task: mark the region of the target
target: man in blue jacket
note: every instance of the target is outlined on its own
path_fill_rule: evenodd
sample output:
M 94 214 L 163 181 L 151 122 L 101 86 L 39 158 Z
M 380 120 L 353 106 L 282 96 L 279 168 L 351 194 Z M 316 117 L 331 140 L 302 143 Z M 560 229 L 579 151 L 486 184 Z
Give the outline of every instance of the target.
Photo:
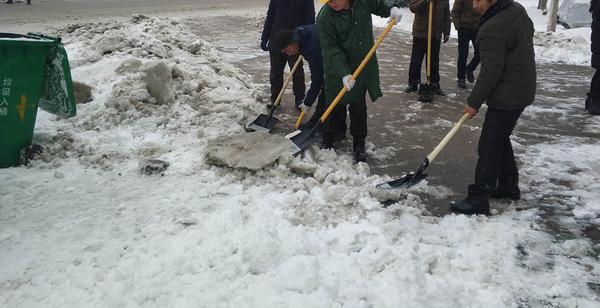
M 290 30 L 281 30 L 275 34 L 273 41 L 273 47 L 281 51 L 291 57 L 296 57 L 301 54 L 309 63 L 311 83 L 310 87 L 300 107 L 307 115 L 310 108 L 318 96 L 318 101 L 316 109 L 310 120 L 303 124 L 302 128 L 313 127 L 319 119 L 325 110 L 324 79 L 323 64 L 318 32 L 317 28 L 315 24 L 311 24 L 297 27 L 294 31 Z
M 265 51 L 269 51 L 270 59 L 271 104 L 275 101 L 283 86 L 283 73 L 287 62 L 291 69 L 297 59 L 297 56 L 291 57 L 272 47 L 270 43 L 278 31 L 284 29 L 292 30 L 298 26 L 315 23 L 315 17 L 314 4 L 313 0 L 271 0 L 269 6 L 261 38 L 261 49 Z M 299 110 L 305 96 L 305 89 L 303 68 L 300 64 L 293 77 L 293 90 L 296 108 Z

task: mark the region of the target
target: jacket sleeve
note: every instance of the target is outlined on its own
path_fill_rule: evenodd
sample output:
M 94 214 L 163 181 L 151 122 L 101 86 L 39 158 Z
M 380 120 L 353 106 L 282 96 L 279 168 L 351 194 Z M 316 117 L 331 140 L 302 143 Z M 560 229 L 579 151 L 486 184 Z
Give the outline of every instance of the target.
M 450 35 L 451 25 L 451 20 L 449 8 L 449 6 L 448 4 L 445 8 L 444 13 L 444 33 L 442 33 L 446 36 L 448 36 Z M 446 1 L 448 0 L 444 0 Z
M 273 3 L 273 1 L 270 1 L 266 19 L 261 37 L 261 41 L 268 41 L 270 38 L 270 34 L 271 34 L 275 11 Z
M 409 4 L 409 8 L 411 12 L 416 13 L 421 13 L 426 11 L 428 7 L 429 1 L 427 0 L 411 0 Z
M 364 2 L 367 6 L 370 13 L 381 17 L 389 17 L 390 15 L 390 11 L 393 6 L 395 6 L 395 1 L 389 0 L 369 0 Z
M 461 17 L 464 5 L 463 0 L 455 0 L 451 11 L 452 21 L 454 24 L 455 29 L 458 30 L 461 28 L 462 24 Z
M 477 35 L 481 35 L 478 39 L 479 48 L 481 63 L 480 73 L 478 77 L 471 93 L 467 100 L 468 105 L 478 110 L 484 102 L 491 96 L 500 80 L 505 66 L 506 46 L 503 38 L 495 34 L 480 33 Z
M 314 2 L 311 0 L 306 0 L 305 3 L 306 1 L 304 8 L 304 25 L 311 24 L 315 24 L 315 13 Z
M 324 71 L 327 75 L 340 78 L 352 73 L 347 61 L 347 57 L 343 50 L 338 45 L 336 34 L 334 32 L 334 25 L 330 18 L 317 18 L 317 25 L 321 47 Z
M 322 62 L 318 61 L 313 61 L 309 63 L 311 83 L 310 87 L 306 94 L 305 101 L 304 99 L 304 104 L 308 106 L 312 106 L 312 105 L 318 96 L 320 92 L 323 87 L 324 82 L 323 73 L 323 66 Z

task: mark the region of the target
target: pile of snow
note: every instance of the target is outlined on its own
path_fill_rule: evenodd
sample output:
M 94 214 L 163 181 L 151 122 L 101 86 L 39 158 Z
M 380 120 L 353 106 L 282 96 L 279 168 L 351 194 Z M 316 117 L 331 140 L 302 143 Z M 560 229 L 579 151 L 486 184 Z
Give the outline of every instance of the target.
M 78 116 L 64 121 L 40 111 L 34 140 L 46 146 L 46 155 L 28 166 L 0 171 L 0 304 L 4 307 L 58 306 L 63 307 L 97 306 L 210 306 L 271 307 L 275 306 L 438 307 L 574 306 L 593 305 L 598 299 L 587 284 L 599 283 L 600 267 L 587 240 L 558 241 L 540 228 L 537 210 L 516 211 L 511 207 L 501 208 L 502 214 L 492 217 L 428 216 L 419 194 L 434 198 L 446 197 L 447 190 L 424 182 L 405 192 L 376 192 L 372 187 L 386 178 L 370 175 L 368 164 L 354 164 L 350 155 L 312 148 L 301 157 L 281 159 L 272 166 L 255 171 L 212 166 L 205 161 L 208 144 L 224 137 L 244 134 L 243 125 L 263 110 L 256 100 L 257 91 L 245 74 L 223 60 L 213 47 L 173 20 L 134 16 L 130 21 L 76 25 L 62 31 L 72 61 L 74 79 L 94 86 L 94 101 L 80 107 Z M 141 164 L 160 160 L 160 175 L 140 173 Z M 389 198 L 401 199 L 384 209 L 379 202 Z

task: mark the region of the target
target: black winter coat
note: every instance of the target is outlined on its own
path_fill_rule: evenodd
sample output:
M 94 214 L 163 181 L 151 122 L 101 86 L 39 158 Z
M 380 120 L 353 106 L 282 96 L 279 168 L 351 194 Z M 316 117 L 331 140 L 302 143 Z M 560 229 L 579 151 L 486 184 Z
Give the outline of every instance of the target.
M 304 105 L 311 106 L 316 99 L 323 88 L 324 82 L 324 77 L 323 64 L 320 41 L 319 40 L 319 34 L 315 24 L 314 24 L 297 27 L 294 32 L 293 41 L 299 44 L 300 53 L 309 64 L 311 79 L 311 84 L 304 101 Z
M 591 0 L 590 11 L 592 13 L 591 38 L 592 63 L 592 67 L 596 68 L 600 68 L 600 0 Z
M 270 0 L 269 6 L 261 38 L 261 41 L 269 41 L 275 33 L 282 29 L 286 29 L 293 30 L 300 25 L 315 24 L 315 12 L 313 0 Z

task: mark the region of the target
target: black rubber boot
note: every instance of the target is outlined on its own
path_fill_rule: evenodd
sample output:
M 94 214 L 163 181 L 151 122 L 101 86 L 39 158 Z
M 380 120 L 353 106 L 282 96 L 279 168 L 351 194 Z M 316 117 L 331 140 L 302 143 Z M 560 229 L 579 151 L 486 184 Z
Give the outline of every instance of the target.
M 465 89 L 467 88 L 466 83 L 464 79 L 458 79 L 457 82 L 457 86 L 460 88 Z
M 363 137 L 354 137 L 353 140 L 353 150 L 354 158 L 355 162 L 366 162 L 367 158 L 366 159 L 365 142 L 365 138 Z
M 468 192 L 468 197 L 460 201 L 450 203 L 450 211 L 458 214 L 471 215 L 476 215 L 480 214 L 485 215 L 490 215 L 489 198 L 489 194 L 479 190 L 476 185 L 469 185 Z
M 323 138 L 321 148 L 324 149 L 332 149 L 334 146 L 334 135 L 332 134 L 323 134 Z
M 418 84 L 420 83 L 409 83 L 408 87 L 403 91 L 406 93 L 412 93 L 418 91 Z
M 430 86 L 431 92 L 432 90 L 434 94 L 440 96 L 446 96 L 446 92 L 442 90 L 439 84 L 440 83 L 432 83 Z
M 588 93 L 588 96 L 586 100 L 586 110 L 590 113 L 594 115 L 600 115 L 600 95 L 599 95 L 595 93 Z
M 502 175 L 499 177 L 498 184 L 494 190 L 491 194 L 490 197 L 494 199 L 498 199 L 509 198 L 513 200 L 519 200 L 521 197 L 521 193 L 518 184 L 519 178 L 519 174 L 513 175 Z

